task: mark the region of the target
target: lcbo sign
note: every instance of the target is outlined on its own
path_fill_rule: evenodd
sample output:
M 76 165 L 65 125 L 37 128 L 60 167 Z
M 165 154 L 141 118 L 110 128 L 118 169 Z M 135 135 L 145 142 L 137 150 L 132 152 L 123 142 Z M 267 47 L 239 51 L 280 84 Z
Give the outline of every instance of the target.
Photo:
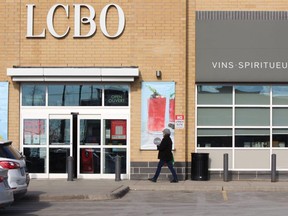
M 119 5 L 115 4 L 107 4 L 102 10 L 100 14 L 100 27 L 102 32 L 106 37 L 111 38 L 115 38 L 119 36 L 123 33 L 125 24 L 125 17 L 124 13 L 122 9 Z M 74 8 L 74 33 L 73 38 L 86 38 L 92 36 L 96 31 L 96 24 L 94 20 L 96 14 L 94 9 L 91 5 L 85 4 L 73 4 Z M 58 8 L 63 8 L 66 13 L 66 17 L 69 18 L 69 5 L 57 4 L 52 6 L 48 12 L 47 17 L 47 27 L 50 34 L 56 38 L 62 38 L 68 35 L 70 30 L 69 25 L 64 33 L 56 32 L 53 22 L 55 13 Z M 34 24 L 34 10 L 35 4 L 27 4 L 27 33 L 26 38 L 44 38 L 46 35 L 46 29 L 43 29 L 42 33 L 38 34 L 34 34 L 33 30 Z M 110 35 L 107 30 L 106 25 L 106 20 L 108 9 L 111 7 L 116 7 L 118 14 L 118 30 L 114 35 Z M 84 35 L 81 34 L 81 24 L 90 24 L 90 29 L 88 33 Z M 81 8 L 87 8 L 89 11 L 89 17 L 81 17 Z

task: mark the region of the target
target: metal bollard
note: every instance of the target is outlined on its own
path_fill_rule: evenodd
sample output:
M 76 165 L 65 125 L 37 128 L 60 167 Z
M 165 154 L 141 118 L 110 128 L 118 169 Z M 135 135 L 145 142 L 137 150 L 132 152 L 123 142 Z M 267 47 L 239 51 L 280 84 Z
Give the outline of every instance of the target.
M 121 181 L 121 156 L 117 155 L 115 157 L 115 181 Z
M 228 182 L 229 173 L 228 168 L 228 155 L 226 152 L 223 156 L 223 180 L 224 182 Z
M 73 166 L 73 158 L 72 156 L 68 156 L 67 159 L 67 172 L 68 176 L 67 181 L 73 181 L 73 173 L 74 175 Z
M 276 182 L 276 154 L 272 154 L 271 157 L 272 157 L 271 160 L 271 182 Z

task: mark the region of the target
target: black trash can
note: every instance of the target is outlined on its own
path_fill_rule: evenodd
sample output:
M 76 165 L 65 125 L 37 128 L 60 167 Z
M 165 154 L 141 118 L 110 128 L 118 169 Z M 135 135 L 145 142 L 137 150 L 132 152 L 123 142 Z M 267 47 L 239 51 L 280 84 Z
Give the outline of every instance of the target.
M 209 153 L 191 153 L 192 160 L 191 169 L 191 180 L 205 181 L 209 180 L 209 173 L 208 169 L 209 161 Z

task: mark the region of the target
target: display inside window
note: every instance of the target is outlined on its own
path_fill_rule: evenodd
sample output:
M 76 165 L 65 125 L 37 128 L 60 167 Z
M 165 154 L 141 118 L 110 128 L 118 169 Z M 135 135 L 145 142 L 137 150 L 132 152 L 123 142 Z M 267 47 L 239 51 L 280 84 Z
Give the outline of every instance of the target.
M 243 129 L 236 129 L 235 132 L 235 147 L 254 148 L 265 148 L 270 147 L 270 138 L 269 133 L 270 133 L 269 129 L 250 129 L 247 128 Z
M 105 106 L 128 106 L 129 104 L 128 95 L 129 97 L 129 90 L 128 86 L 115 85 L 111 85 L 109 86 L 105 86 L 104 95 L 105 102 L 104 103 Z
M 213 147 L 221 147 L 223 148 L 228 147 L 232 147 L 232 129 L 198 129 L 197 133 L 197 147 L 202 147 L 206 148 Z
M 80 151 L 80 173 L 87 174 L 100 173 L 101 161 L 101 153 L 99 148 L 82 148 Z
M 127 124 L 126 120 L 119 120 L 115 119 L 117 120 L 105 120 L 105 136 L 104 134 L 105 140 L 105 145 L 126 145 L 127 139 Z
M 115 120 L 111 121 L 111 140 L 125 140 L 126 138 L 126 120 Z
M 46 120 L 42 119 L 25 119 L 23 123 L 23 141 L 24 145 L 46 145 Z
M 288 129 L 286 128 L 284 129 L 273 129 L 272 132 L 273 136 L 272 137 L 273 141 L 272 139 L 272 147 L 281 148 L 283 148 L 288 147 Z

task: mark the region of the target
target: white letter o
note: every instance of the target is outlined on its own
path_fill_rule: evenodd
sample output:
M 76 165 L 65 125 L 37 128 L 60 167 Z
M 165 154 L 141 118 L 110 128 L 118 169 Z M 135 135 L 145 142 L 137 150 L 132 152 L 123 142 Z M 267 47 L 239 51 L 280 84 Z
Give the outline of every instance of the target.
M 115 4 L 107 4 L 102 10 L 100 16 L 100 27 L 102 32 L 106 37 L 111 38 L 115 38 L 121 35 L 123 32 L 125 25 L 125 17 L 124 13 L 122 9 L 119 5 Z M 119 20 L 118 25 L 118 29 L 115 35 L 111 35 L 107 32 L 106 23 L 106 18 L 108 9 L 112 6 L 113 6 L 117 9 L 118 13 L 118 18 Z

